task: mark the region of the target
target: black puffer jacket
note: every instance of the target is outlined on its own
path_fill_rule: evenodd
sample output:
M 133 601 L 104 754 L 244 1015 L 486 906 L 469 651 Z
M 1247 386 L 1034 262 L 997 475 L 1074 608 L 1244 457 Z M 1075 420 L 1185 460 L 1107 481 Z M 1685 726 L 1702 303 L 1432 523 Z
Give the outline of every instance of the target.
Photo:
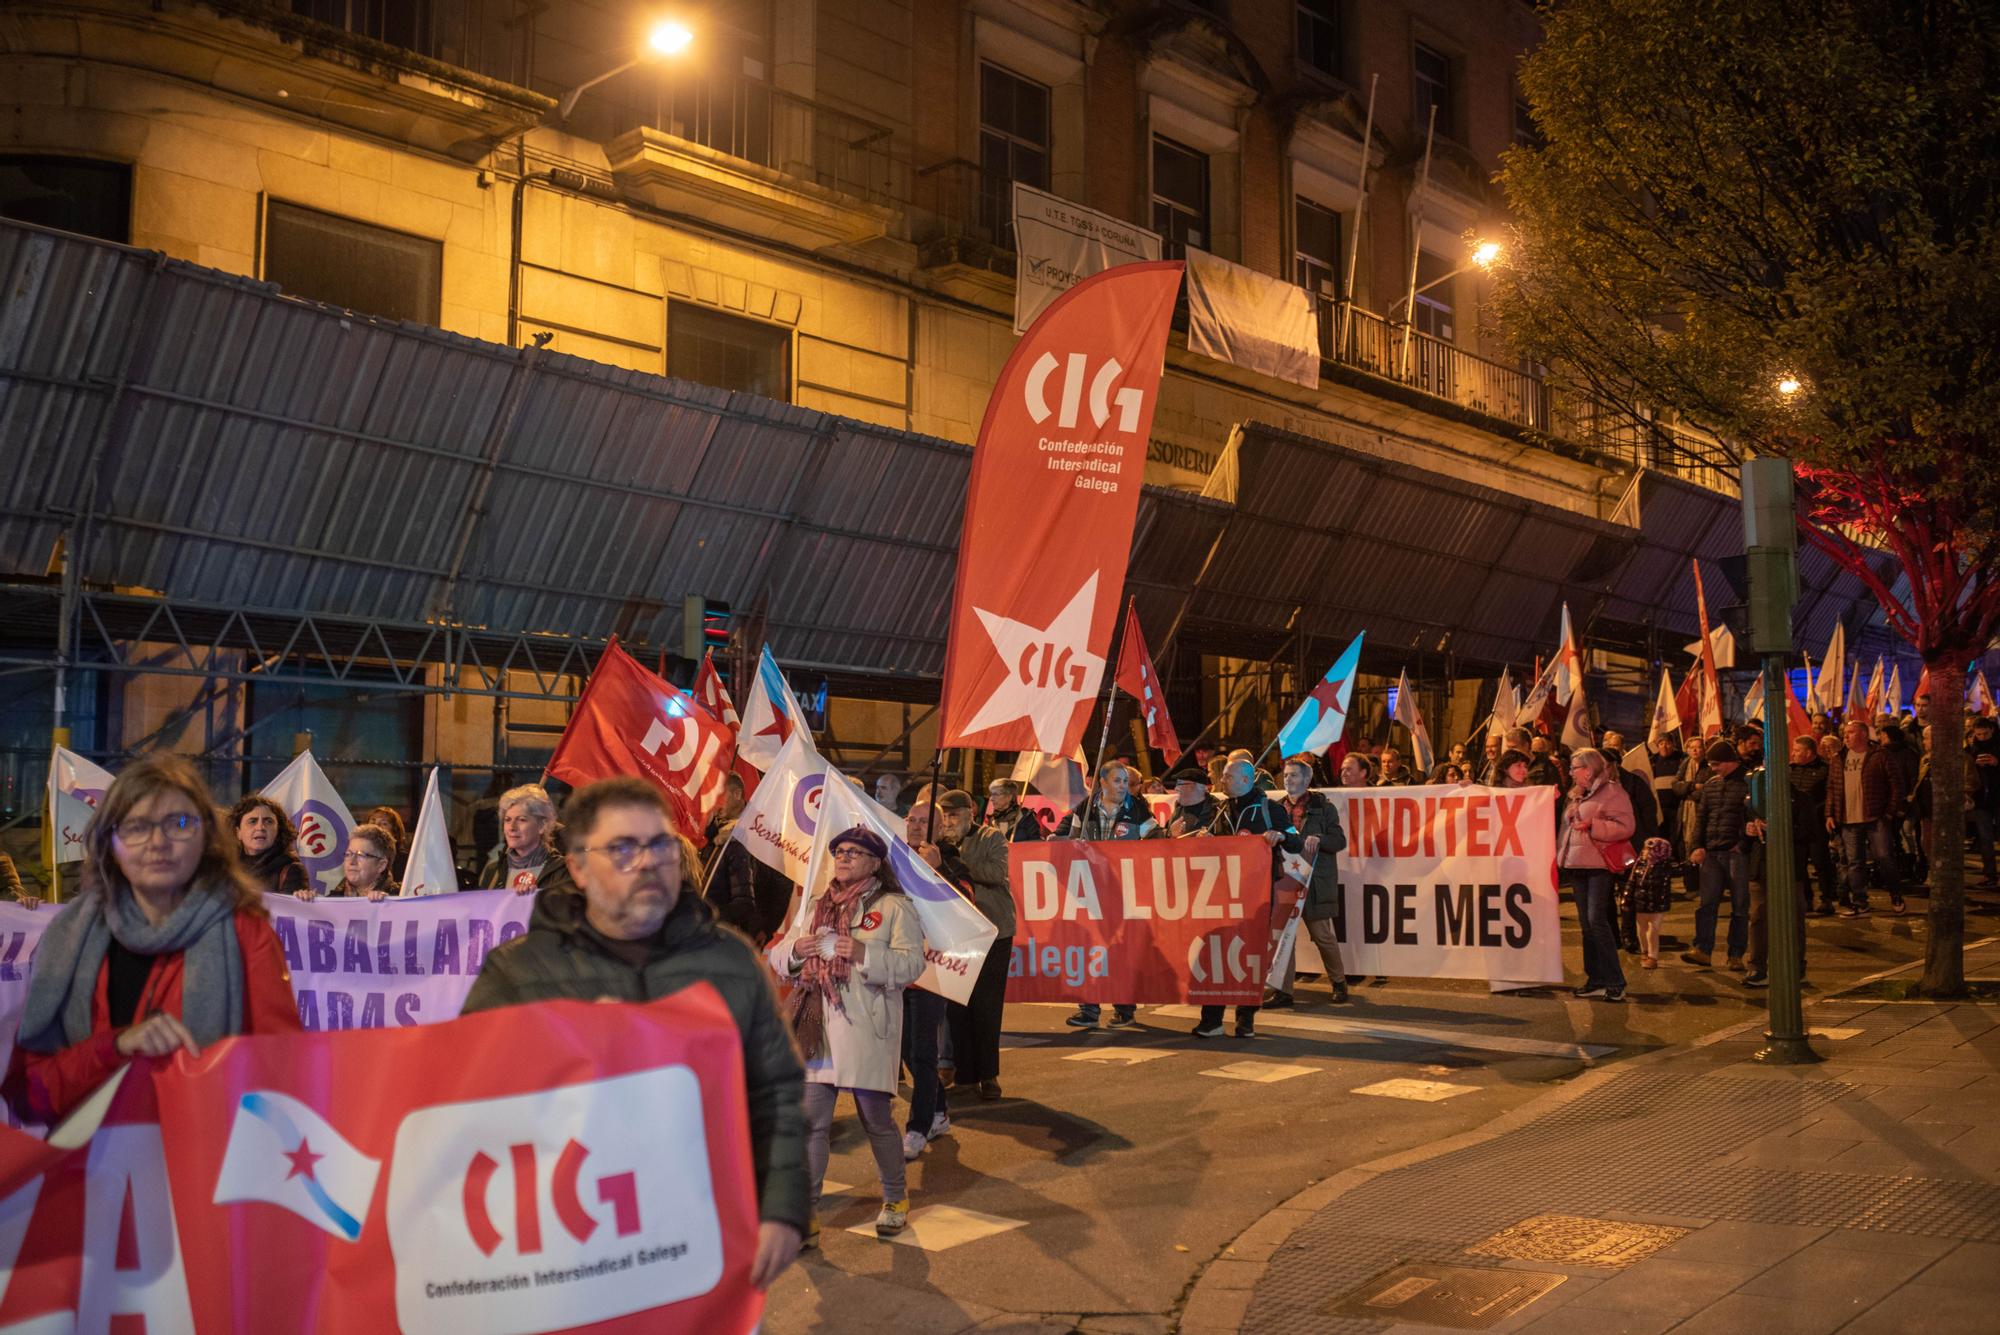
M 1748 815 L 1749 784 L 1740 766 L 1727 776 L 1713 773 L 1701 785 L 1694 799 L 1697 805 L 1693 846 L 1713 851 L 1739 850 L 1748 846 L 1744 828 Z
M 1824 829 L 1826 794 L 1829 772 L 1827 764 L 1816 756 L 1806 764 L 1791 763 L 1788 772 L 1792 796 L 1791 815 L 1794 838 L 1803 840 L 1815 834 L 1823 840 L 1826 833 Z
M 645 964 L 636 967 L 615 956 L 586 921 L 582 893 L 538 893 L 527 933 L 491 951 L 462 1009 L 463 1014 L 551 999 L 652 1001 L 704 980 L 718 990 L 741 1033 L 753 1160 L 762 1219 L 788 1223 L 804 1232 L 809 1214 L 802 1067 L 777 1002 L 768 967 L 739 933 L 718 923 L 711 908 L 697 895 L 684 893 L 656 936 Z

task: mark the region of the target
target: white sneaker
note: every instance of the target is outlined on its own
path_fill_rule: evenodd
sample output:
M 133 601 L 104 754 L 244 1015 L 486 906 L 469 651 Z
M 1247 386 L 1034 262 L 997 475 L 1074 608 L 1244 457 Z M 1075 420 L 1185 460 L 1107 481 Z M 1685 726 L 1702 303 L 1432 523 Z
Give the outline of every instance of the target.
M 912 1130 L 906 1133 L 903 1139 L 903 1151 L 906 1162 L 916 1160 L 924 1151 L 928 1142 L 924 1135 L 920 1132 Z
M 933 1140 L 951 1130 L 951 1125 L 948 1112 L 940 1110 L 935 1116 L 925 1140 Z

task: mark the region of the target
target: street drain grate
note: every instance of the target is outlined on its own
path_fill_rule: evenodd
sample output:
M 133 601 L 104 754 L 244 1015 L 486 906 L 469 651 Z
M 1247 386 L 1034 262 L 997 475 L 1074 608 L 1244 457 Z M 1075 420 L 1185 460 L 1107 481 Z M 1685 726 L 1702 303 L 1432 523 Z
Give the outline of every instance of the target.
M 1467 1248 L 1469 1254 L 1529 1261 L 1619 1267 L 1630 1265 L 1679 1240 L 1691 1230 L 1686 1228 L 1547 1213 L 1527 1218 Z
M 1323 1314 L 1472 1330 L 1486 1329 L 1517 1313 L 1564 1282 L 1562 1274 L 1420 1262 L 1399 1266 L 1326 1303 L 1321 1309 Z

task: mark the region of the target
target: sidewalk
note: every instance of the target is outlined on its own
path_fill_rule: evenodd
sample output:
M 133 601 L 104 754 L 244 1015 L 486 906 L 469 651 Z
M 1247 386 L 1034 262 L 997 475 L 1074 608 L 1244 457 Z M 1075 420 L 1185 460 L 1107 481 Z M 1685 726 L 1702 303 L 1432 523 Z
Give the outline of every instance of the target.
M 1769 1067 L 1750 1059 L 1761 1043 L 1762 1023 L 1586 1076 L 1475 1133 L 1343 1173 L 1301 1193 L 1244 1233 L 1200 1278 L 1181 1313 L 1182 1332 L 1372 1332 L 1446 1328 L 1606 1335 L 1660 1332 L 1970 1332 L 2000 1329 L 2000 1007 L 1833 999 L 1807 1005 L 1815 1047 L 1830 1059 L 1812 1067 Z M 2000 942 L 1967 953 L 1967 976 L 2000 975 Z

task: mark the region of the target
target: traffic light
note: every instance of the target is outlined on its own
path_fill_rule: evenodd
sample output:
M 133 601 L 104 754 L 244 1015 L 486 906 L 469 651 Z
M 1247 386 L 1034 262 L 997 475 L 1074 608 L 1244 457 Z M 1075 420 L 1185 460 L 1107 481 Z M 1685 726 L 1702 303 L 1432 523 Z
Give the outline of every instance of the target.
M 685 595 L 683 611 L 683 657 L 691 661 L 698 661 L 711 649 L 722 655 L 729 649 L 733 632 L 732 614 L 729 604 L 703 598 L 697 595 Z

